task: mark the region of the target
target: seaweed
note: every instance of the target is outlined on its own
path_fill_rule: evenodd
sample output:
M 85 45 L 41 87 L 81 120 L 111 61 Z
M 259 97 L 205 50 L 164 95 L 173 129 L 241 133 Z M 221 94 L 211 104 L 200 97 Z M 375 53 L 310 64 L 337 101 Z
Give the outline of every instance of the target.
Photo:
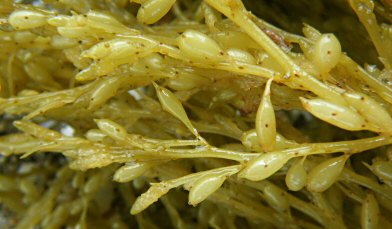
M 389 0 L 276 1 L 206 0 L 202 1 L 180 0 L 101 0 L 21 1 L 5 0 L 0 2 L 0 114 L 0 227 L 5 228 L 177 228 L 366 228 L 391 228 L 392 196 L 392 119 L 391 115 L 392 93 L 391 81 L 392 71 L 392 6 Z

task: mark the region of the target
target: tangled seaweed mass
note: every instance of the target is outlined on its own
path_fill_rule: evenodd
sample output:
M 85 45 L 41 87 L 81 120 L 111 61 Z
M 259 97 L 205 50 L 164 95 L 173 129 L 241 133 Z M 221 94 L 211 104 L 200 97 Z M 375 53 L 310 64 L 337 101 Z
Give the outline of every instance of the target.
M 367 229 L 392 228 L 392 64 L 392 0 L 268 1 L 212 0 L 56 0 L 25 1 L 1 0 L 0 5 L 0 132 L 0 228 L 7 228 L 229 228 L 362 228 Z

